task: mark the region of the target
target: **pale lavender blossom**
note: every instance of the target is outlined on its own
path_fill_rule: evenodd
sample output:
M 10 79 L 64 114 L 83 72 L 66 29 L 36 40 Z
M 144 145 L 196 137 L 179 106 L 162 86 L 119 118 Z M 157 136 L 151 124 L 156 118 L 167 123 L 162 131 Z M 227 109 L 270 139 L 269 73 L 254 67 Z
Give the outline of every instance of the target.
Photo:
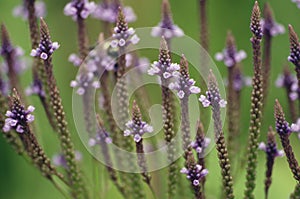
M 149 70 L 148 69 L 148 74 L 152 76 L 155 75 L 157 75 L 165 79 L 168 79 L 172 77 L 178 77 L 179 73 L 178 71 L 180 68 L 179 64 L 175 63 L 170 63 L 164 62 L 166 63 L 159 61 L 154 61 Z
M 165 39 L 170 39 L 174 37 L 182 37 L 184 34 L 183 30 L 173 23 L 172 15 L 170 10 L 170 6 L 168 2 L 167 1 L 163 1 L 162 8 L 162 19 L 156 27 L 152 28 L 151 35 L 154 37 L 165 37 Z
M 45 92 L 42 88 L 42 82 L 39 80 L 34 80 L 34 81 L 30 86 L 25 89 L 25 94 L 28 96 L 33 95 L 37 95 L 41 97 L 45 97 Z
M 233 89 L 238 92 L 242 90 L 245 87 L 251 87 L 252 85 L 252 77 L 248 76 L 244 76 L 240 71 L 234 74 L 233 83 Z M 224 81 L 224 85 L 227 86 L 228 86 L 228 79 L 225 78 Z
M 7 132 L 13 129 L 17 131 L 16 132 L 20 133 L 24 133 L 26 129 L 27 128 L 28 128 L 27 124 L 33 122 L 34 120 L 34 115 L 31 114 L 35 109 L 32 105 L 28 106 L 27 110 L 22 106 L 18 106 L 18 107 L 11 109 L 13 110 L 8 110 L 5 115 L 6 117 L 4 125 L 2 129 L 5 132 Z
M 292 0 L 292 2 L 296 3 L 298 8 L 300 8 L 300 0 Z
M 27 20 L 28 18 L 28 11 L 25 5 L 25 3 L 22 4 L 17 6 L 13 9 L 13 16 L 17 17 L 21 17 L 23 20 Z M 46 6 L 44 2 L 42 1 L 35 1 L 35 14 L 37 18 L 44 17 L 46 16 Z
M 82 72 L 76 76 L 76 79 L 71 81 L 70 86 L 73 88 L 77 88 L 77 89 L 76 93 L 79 95 L 83 95 L 86 91 L 86 90 L 90 88 L 94 88 L 96 89 L 100 88 L 100 84 L 99 80 L 95 80 L 94 75 L 92 72 Z
M 230 47 L 232 48 L 225 48 L 222 52 L 216 53 L 215 58 L 218 61 L 223 61 L 224 63 L 227 67 L 231 67 L 235 65 L 235 64 L 240 62 L 248 56 L 244 50 L 237 51 L 236 47 L 234 46 Z
M 33 57 L 39 57 L 44 60 L 46 60 L 52 55 L 54 51 L 58 49 L 60 46 L 57 41 L 52 43 L 52 41 L 48 39 L 45 39 L 47 40 L 42 39 L 39 45 L 36 49 L 32 49 L 31 53 L 29 54 Z
M 77 54 L 73 53 L 69 55 L 68 60 L 70 62 L 75 66 L 76 66 L 76 67 L 81 65 L 83 61 Z
M 136 44 L 138 43 L 140 39 L 139 38 L 135 33 L 135 31 L 133 28 L 129 28 L 126 30 L 124 30 L 120 29 L 118 26 L 114 28 L 114 32 L 112 36 L 113 41 L 112 39 L 110 46 L 111 45 L 112 48 L 125 47 L 131 44 L 135 45 Z
M 283 34 L 285 33 L 285 29 L 284 26 L 272 20 L 273 21 L 268 21 L 268 23 L 265 19 L 261 19 L 261 26 L 264 33 L 268 32 L 268 34 L 269 34 L 273 37 L 277 36 L 278 35 Z
M 103 70 L 104 69 L 108 71 L 111 71 L 115 69 L 116 59 L 116 57 L 114 57 L 110 56 L 106 50 L 101 48 L 97 48 L 90 51 L 88 57 L 84 60 L 84 64 L 85 64 L 89 72 L 93 72 L 95 76 L 100 76 L 98 75 L 102 74 Z
M 74 21 L 77 21 L 79 17 L 80 18 L 85 19 L 92 13 L 93 13 L 96 8 L 96 4 L 94 2 L 90 2 L 87 0 L 73 0 L 67 4 L 66 5 L 64 8 L 64 14 L 67 16 L 71 16 Z
M 298 99 L 299 92 L 298 85 L 298 81 L 295 75 L 292 75 L 290 72 L 286 71 L 285 70 L 284 74 L 280 74 L 276 80 L 275 85 L 279 88 L 284 88 L 287 90 L 289 98 L 293 101 L 294 101 L 297 99 Z
M 290 128 L 292 132 L 298 133 L 298 137 L 300 140 L 300 118 L 298 118 L 296 122 L 297 123 L 292 123 L 291 126 L 291 128 Z
M 203 107 L 207 107 L 211 105 L 211 95 L 209 91 L 206 92 L 206 97 L 205 95 L 201 95 L 199 99 L 200 102 L 202 103 Z M 225 108 L 227 104 L 227 101 L 223 99 L 218 99 L 219 106 L 222 108 Z
M 117 21 L 119 4 L 115 2 L 111 2 L 105 3 L 107 2 L 101 2 L 96 8 L 92 14 L 92 17 L 99 19 L 106 22 L 112 23 L 116 23 Z M 130 22 L 134 22 L 136 20 L 136 16 L 132 8 L 128 6 L 124 6 L 126 7 L 123 7 L 123 11 L 125 18 L 128 23 Z
M 88 144 L 90 147 L 94 147 L 94 146 L 103 144 L 103 140 L 106 144 L 111 144 L 112 142 L 112 141 L 111 137 L 110 137 L 108 132 L 104 131 L 99 132 L 95 137 L 89 139 Z
M 292 101 L 294 101 L 298 99 L 299 97 L 299 93 L 298 82 L 297 81 L 293 82 L 293 83 L 290 88 L 289 97 Z
M 180 171 L 181 173 L 186 175 L 187 179 L 191 182 L 192 185 L 196 187 L 199 186 L 200 183 L 203 178 L 208 174 L 208 170 L 206 169 L 202 169 L 202 166 L 198 164 L 194 165 L 189 167 L 191 168 L 189 168 L 183 167 Z
M 153 127 L 146 123 L 147 122 L 142 121 L 136 122 L 135 120 L 131 120 L 126 123 L 126 128 L 124 132 L 124 136 L 133 136 L 134 141 L 139 143 L 145 133 L 152 133 L 153 131 Z
M 263 151 L 264 151 L 270 156 L 276 157 L 280 157 L 284 156 L 284 151 L 282 150 L 278 150 L 277 147 L 276 142 L 275 144 L 273 143 L 269 143 L 265 144 L 264 142 L 260 142 L 258 148 Z
M 22 74 L 28 67 L 27 59 L 25 58 L 24 57 L 24 50 L 19 46 L 15 46 L 17 47 L 12 47 L 14 52 L 13 52 L 12 56 L 13 56 L 14 63 L 13 68 L 14 66 L 14 71 L 18 74 Z M 3 68 L 3 72 L 5 72 L 7 73 L 9 69 L 8 70 L 8 66 L 6 62 L 2 62 L 4 63 L 1 63 L 1 67 Z M 1 50 L 1 54 L 3 54 L 6 52 L 2 52 Z
M 60 166 L 65 168 L 69 167 L 67 165 L 67 162 L 64 155 L 62 154 L 56 154 L 52 157 L 52 161 L 55 166 Z M 75 159 L 78 163 L 79 162 L 82 160 L 82 156 L 81 152 L 77 151 L 75 151 Z
M 195 80 L 188 77 L 187 77 L 180 75 L 177 79 L 177 81 L 170 83 L 169 86 L 170 89 L 178 91 L 177 92 L 177 96 L 181 99 L 187 97 L 192 94 L 197 94 L 201 91 L 199 87 L 195 86 Z
M 210 138 L 206 138 L 206 136 L 203 140 L 201 137 L 197 136 L 195 141 L 193 141 L 191 142 L 191 146 L 194 150 L 195 148 L 195 150 L 199 157 L 200 156 L 202 155 L 205 150 L 209 145 L 211 141 L 211 139 Z

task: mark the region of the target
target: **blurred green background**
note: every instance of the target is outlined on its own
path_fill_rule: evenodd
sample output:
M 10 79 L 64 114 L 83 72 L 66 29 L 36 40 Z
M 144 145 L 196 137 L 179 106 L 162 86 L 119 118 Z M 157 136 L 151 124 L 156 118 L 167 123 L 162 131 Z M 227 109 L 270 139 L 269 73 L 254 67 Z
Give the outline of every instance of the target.
M 70 53 L 77 52 L 76 25 L 70 18 L 63 15 L 63 9 L 68 0 L 46 0 L 47 12 L 46 20 L 49 26 L 53 41 L 58 41 L 61 45 L 60 49 L 54 54 L 54 70 L 66 110 L 76 148 L 84 154 L 82 165 L 87 176 L 92 176 L 92 170 L 90 157 L 81 143 L 75 130 L 72 118 L 71 95 L 72 90 L 69 86 L 69 82 L 74 78 L 77 71 L 67 60 Z M 249 56 L 243 63 L 243 71 L 247 76 L 252 76 L 251 44 L 249 40 L 251 36 L 249 28 L 249 19 L 254 1 L 225 0 L 208 1 L 210 48 L 211 56 L 223 49 L 227 30 L 231 29 L 236 39 L 238 49 L 244 49 Z M 42 199 L 64 198 L 33 166 L 27 163 L 22 157 L 17 156 L 4 139 L 0 138 L 0 198 L 19 199 L 44 198 Z M 269 125 L 274 126 L 273 111 L 274 99 L 278 98 L 287 112 L 285 90 L 274 87 L 274 82 L 278 75 L 282 71 L 283 65 L 287 63 L 287 57 L 289 53 L 289 44 L 287 32 L 273 39 L 271 83 L 272 86 L 263 120 L 261 141 L 266 139 L 266 132 Z M 12 17 L 12 9 L 22 1 L 0 0 L 0 22 L 5 23 L 14 44 L 22 47 L 29 58 L 30 46 L 28 24 L 21 19 Z M 183 1 L 179 0 L 170 0 L 174 21 L 184 30 L 185 34 L 199 41 L 198 1 L 194 0 Z M 270 190 L 270 198 L 288 198 L 296 183 L 291 174 L 285 157 L 276 159 L 273 175 L 273 183 Z M 137 22 L 130 24 L 134 27 L 143 27 L 156 26 L 160 19 L 161 0 L 124 0 L 124 4 L 132 6 L 138 16 Z M 295 4 L 290 1 L 269 0 L 275 14 L 276 20 L 287 28 L 287 24 L 292 24 L 300 35 L 299 21 L 300 17 L 300 11 Z M 37 106 L 35 114 L 39 132 L 38 137 L 50 157 L 60 151 L 56 137 L 47 122 L 41 107 Z M 218 198 L 221 190 L 221 177 L 214 149 L 208 157 L 208 168 L 210 172 L 208 176 L 207 185 L 208 198 Z M 242 94 L 242 128 L 240 142 L 242 147 L 246 148 L 246 141 L 248 136 L 250 97 L 251 88 L 245 88 Z M 257 178 L 257 187 L 254 191 L 258 198 L 263 198 L 263 187 L 265 168 L 265 154 L 260 151 Z M 101 29 L 101 23 L 89 17 L 88 22 L 88 30 L 91 43 L 95 42 Z M 242 198 L 244 188 L 245 174 L 242 173 L 234 179 L 235 183 L 236 198 Z M 119 195 L 110 183 L 105 182 L 106 176 L 100 178 L 107 185 L 102 189 L 109 189 L 108 194 L 102 198 L 114 198 Z M 300 142 L 295 135 L 291 135 L 292 143 L 298 159 L 300 162 Z M 31 81 L 31 71 L 27 70 L 22 77 L 22 85 L 27 86 Z M 226 78 L 227 68 L 221 63 L 216 63 L 222 75 Z M 29 97 L 30 102 L 35 105 L 40 103 L 36 97 Z M 261 8 L 266 1 L 259 1 Z M 93 186 L 93 182 L 89 182 L 87 186 Z M 156 58 L 157 54 L 153 54 L 151 59 Z M 236 154 L 241 155 L 243 150 Z M 289 64 L 292 71 L 293 66 Z M 290 120 L 288 113 L 286 117 Z

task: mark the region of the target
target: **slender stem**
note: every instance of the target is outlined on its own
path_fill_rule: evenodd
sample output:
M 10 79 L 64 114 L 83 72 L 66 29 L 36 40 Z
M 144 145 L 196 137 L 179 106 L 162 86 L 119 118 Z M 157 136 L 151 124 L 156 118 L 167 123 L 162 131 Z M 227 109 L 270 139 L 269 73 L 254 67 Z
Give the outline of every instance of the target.
M 265 103 L 267 99 L 269 83 L 270 79 L 271 63 L 271 50 L 272 38 L 270 34 L 264 34 L 264 51 L 263 56 L 264 54 L 263 63 L 263 93 L 264 99 L 263 97 L 264 103 L 262 104 L 266 105 L 266 103 Z
M 206 11 L 207 4 L 207 0 L 199 0 L 199 7 L 200 11 L 199 15 L 200 21 L 200 43 L 203 48 L 207 51 L 209 50 L 209 43 L 208 34 L 208 30 L 207 9 Z

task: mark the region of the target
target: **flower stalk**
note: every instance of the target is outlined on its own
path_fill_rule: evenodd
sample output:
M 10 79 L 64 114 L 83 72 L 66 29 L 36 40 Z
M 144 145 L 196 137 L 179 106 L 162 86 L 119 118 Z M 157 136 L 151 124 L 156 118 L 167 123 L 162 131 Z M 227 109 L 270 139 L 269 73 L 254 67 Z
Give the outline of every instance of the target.
M 246 182 L 246 188 L 244 198 L 250 199 L 254 198 L 253 192 L 255 187 L 256 172 L 257 162 L 257 156 L 258 140 L 260 135 L 261 117 L 261 113 L 263 105 L 263 84 L 261 62 L 261 47 L 260 45 L 262 37 L 262 29 L 260 23 L 260 11 L 257 0 L 252 11 L 250 28 L 253 34 L 251 40 L 253 51 L 254 76 L 252 82 L 253 88 L 251 96 L 251 106 L 250 115 L 251 113 L 250 122 L 249 133 L 248 146 L 247 159 Z
M 285 154 L 284 153 L 282 150 L 278 150 L 277 147 L 275 136 L 275 134 L 273 131 L 272 127 L 270 125 L 267 138 L 267 142 L 266 144 L 262 142 L 259 145 L 259 149 L 260 149 L 266 152 L 266 160 L 267 158 L 266 165 L 266 170 L 265 177 L 266 175 L 265 184 L 265 197 L 266 199 L 268 198 L 269 190 L 270 187 L 272 182 L 272 175 L 274 163 L 276 157 L 281 157 Z
M 289 166 L 294 177 L 299 184 L 300 182 L 300 168 L 297 160 L 293 151 L 292 147 L 290 143 L 289 137 L 291 133 L 291 129 L 288 123 L 285 118 L 285 115 L 281 106 L 278 100 L 275 101 L 274 111 L 274 115 L 276 122 L 276 130 L 280 137 L 281 143 L 288 161 Z
M 67 122 L 65 118 L 65 114 L 60 95 L 53 72 L 52 58 L 52 54 L 59 46 L 57 42 L 52 43 L 47 25 L 43 19 L 41 19 L 41 25 L 40 30 L 41 40 L 38 48 L 33 50 L 31 54 L 32 56 L 39 57 L 43 60 L 44 67 L 47 80 L 47 91 L 49 91 L 48 95 L 50 96 L 50 104 L 53 108 L 53 112 L 55 120 L 55 128 L 58 134 L 60 140 L 62 151 L 67 163 L 66 171 L 69 179 L 71 189 L 72 196 L 77 199 L 86 195 L 85 189 L 82 178 L 81 179 L 81 174 L 75 159 L 74 148 L 73 144 L 71 140 L 71 136 L 69 131 Z
M 222 171 L 222 179 L 225 197 L 228 199 L 232 199 L 234 198 L 233 189 L 233 182 L 231 172 L 231 168 L 228 156 L 227 146 L 226 146 L 224 134 L 222 128 L 221 112 L 220 108 L 226 106 L 221 98 L 217 82 L 215 77 L 211 70 L 208 79 L 208 84 L 207 99 L 212 109 L 212 115 L 214 122 L 214 126 L 216 145 L 217 153 L 218 151 L 219 164 Z

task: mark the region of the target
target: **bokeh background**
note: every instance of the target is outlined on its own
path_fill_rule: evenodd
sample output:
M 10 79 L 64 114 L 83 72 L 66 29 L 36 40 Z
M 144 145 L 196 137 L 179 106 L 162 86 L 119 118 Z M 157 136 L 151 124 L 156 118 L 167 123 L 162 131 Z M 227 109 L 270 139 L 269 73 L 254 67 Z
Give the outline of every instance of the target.
M 75 77 L 77 70 L 67 61 L 69 54 L 77 51 L 76 30 L 76 25 L 71 18 L 63 15 L 63 9 L 68 0 L 45 0 L 47 7 L 47 14 L 46 19 L 51 32 L 53 41 L 58 41 L 61 45 L 60 49 L 54 54 L 54 70 L 63 100 L 76 149 L 80 150 L 83 154 L 83 159 L 81 163 L 87 176 L 93 176 L 94 172 L 89 155 L 81 143 L 76 132 L 72 118 L 71 96 L 72 90 L 69 86 L 69 82 Z M 210 48 L 211 57 L 224 48 L 226 33 L 230 28 L 234 35 L 239 49 L 244 49 L 249 56 L 242 64 L 242 69 L 245 75 L 252 76 L 253 72 L 250 40 L 249 19 L 254 1 L 224 0 L 208 1 Z M 64 198 L 36 169 L 21 157 L 17 156 L 4 139 L 0 138 L 0 198 L 21 199 L 44 198 L 42 199 Z M 263 120 L 261 140 L 265 140 L 268 125 L 274 126 L 273 110 L 274 100 L 278 98 L 287 112 L 287 109 L 285 90 L 276 88 L 274 84 L 275 80 L 287 62 L 287 57 L 289 53 L 289 46 L 288 33 L 273 38 L 271 83 L 271 87 Z M 13 8 L 23 2 L 15 0 L 0 0 L 0 22 L 5 23 L 10 34 L 13 43 L 22 47 L 29 60 L 30 46 L 28 23 L 19 18 L 13 18 L 12 13 Z M 174 21 L 184 30 L 185 34 L 199 41 L 199 27 L 198 0 L 185 1 L 179 0 L 170 0 Z M 156 26 L 160 19 L 161 0 L 123 0 L 124 4 L 132 6 L 137 14 L 137 21 L 131 24 L 134 27 L 143 27 Z M 287 198 L 294 188 L 296 183 L 291 174 L 285 157 L 276 159 L 273 175 L 273 183 L 270 190 L 270 198 Z M 60 151 L 55 135 L 48 124 L 38 100 L 36 97 L 30 97 L 29 101 L 37 107 L 35 114 L 38 127 L 38 137 L 50 157 Z M 300 35 L 300 11 L 295 4 L 290 1 L 269 0 L 274 12 L 276 20 L 287 28 L 287 24 L 291 24 Z M 207 186 L 208 198 L 218 198 L 221 190 L 221 179 L 215 149 L 208 155 L 208 168 L 210 172 L 207 178 Z M 237 156 L 242 156 L 247 144 L 251 88 L 245 88 L 242 93 L 242 115 L 241 120 L 242 124 L 240 142 L 243 150 L 237 152 Z M 100 166 L 99 178 L 97 183 L 90 181 L 87 186 L 100 186 L 99 191 L 103 193 L 102 198 L 115 198 L 120 196 L 112 185 L 107 179 L 107 175 L 103 173 L 104 169 Z M 257 187 L 254 191 L 258 198 L 263 198 L 263 187 L 265 168 L 265 154 L 260 151 L 257 175 Z M 96 40 L 101 29 L 101 23 L 96 19 L 88 18 L 88 30 L 91 43 Z M 235 184 L 236 198 L 242 198 L 246 173 L 242 172 L 234 180 Z M 295 135 L 291 135 L 292 143 L 298 159 L 300 162 L 300 142 Z M 31 83 L 31 72 L 29 68 L 22 76 L 22 83 L 24 87 Z M 216 63 L 222 75 L 226 78 L 227 68 L 221 63 Z M 157 54 L 152 54 L 149 59 L 152 61 L 157 58 Z M 261 9 L 266 1 L 259 1 Z M 290 69 L 293 70 L 293 66 L 289 63 Z M 288 113 L 286 117 L 290 120 Z M 185 198 L 183 195 L 178 198 Z M 161 194 L 160 198 L 164 198 Z

